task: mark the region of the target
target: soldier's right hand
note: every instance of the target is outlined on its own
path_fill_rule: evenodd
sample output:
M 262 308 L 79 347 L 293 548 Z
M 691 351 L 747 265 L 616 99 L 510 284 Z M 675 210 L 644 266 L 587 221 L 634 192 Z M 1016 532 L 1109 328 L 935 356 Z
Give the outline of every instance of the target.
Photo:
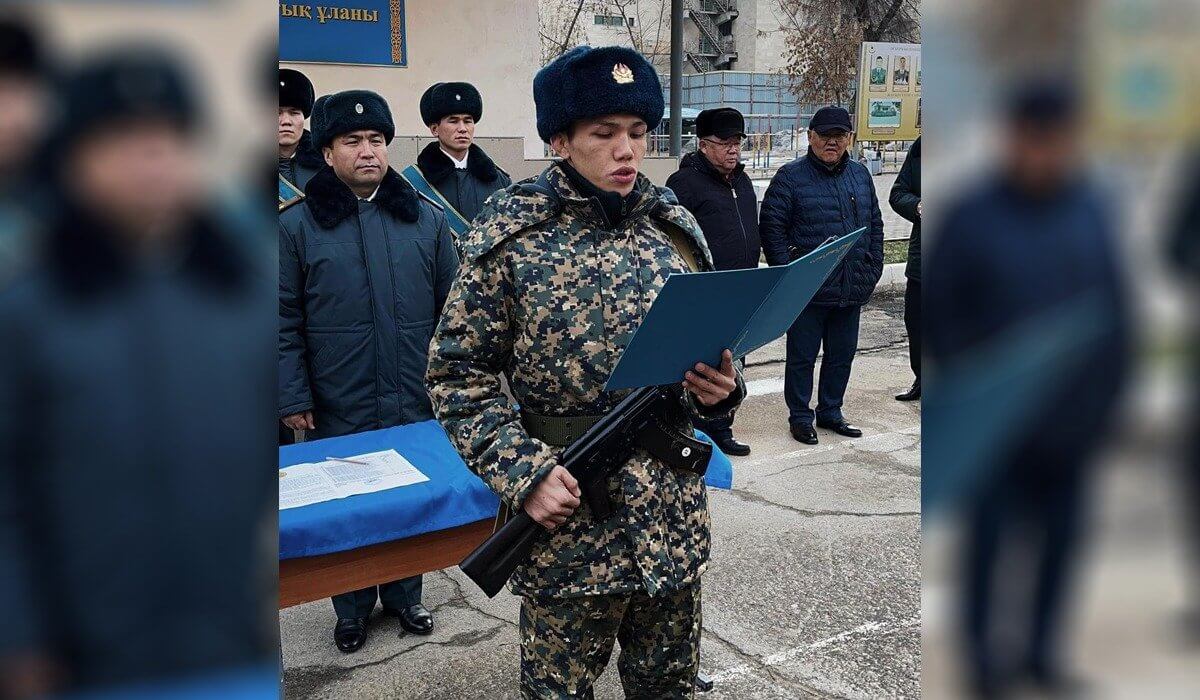
M 285 426 L 293 430 L 315 430 L 315 424 L 312 411 L 304 411 L 306 412 L 290 415 L 281 419 Z
M 535 521 L 547 529 L 552 530 L 566 521 L 580 505 L 581 492 L 577 481 L 563 466 L 556 466 L 538 485 L 523 503 L 523 509 Z

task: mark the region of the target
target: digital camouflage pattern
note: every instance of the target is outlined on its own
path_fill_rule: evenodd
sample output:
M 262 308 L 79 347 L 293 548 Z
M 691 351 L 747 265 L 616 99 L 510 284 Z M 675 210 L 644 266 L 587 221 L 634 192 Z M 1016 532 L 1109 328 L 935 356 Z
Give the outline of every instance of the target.
M 697 262 L 711 270 L 711 259 L 695 220 L 667 191 L 640 175 L 636 189 L 643 194 L 618 230 L 611 230 L 598 204 L 581 196 L 558 167 L 552 165 L 537 179 L 516 184 L 491 197 L 464 240 L 462 266 L 433 339 L 427 378 L 436 413 L 466 464 L 515 510 L 556 463 L 557 450 L 530 436 L 520 422 L 520 411 L 503 392 L 500 375 L 504 375 L 519 406 L 537 414 L 556 416 L 598 415 L 609 411 L 626 393 L 603 391 L 603 384 L 670 273 L 688 271 L 669 235 L 671 226 L 683 232 Z M 613 515 L 597 522 L 586 503 L 535 548 L 529 562 L 518 568 L 510 584 L 514 594 L 553 597 L 682 590 L 697 582 L 707 563 L 710 539 L 705 487 L 701 477 L 673 470 L 640 450 L 608 483 Z
M 591 687 L 607 665 L 615 638 L 621 645 L 618 668 L 627 699 L 693 698 L 695 677 L 699 664 L 699 647 L 701 632 L 701 597 L 699 584 L 651 598 L 644 593 L 559 599 L 523 599 L 519 626 L 522 642 L 521 687 L 525 698 L 591 698 Z

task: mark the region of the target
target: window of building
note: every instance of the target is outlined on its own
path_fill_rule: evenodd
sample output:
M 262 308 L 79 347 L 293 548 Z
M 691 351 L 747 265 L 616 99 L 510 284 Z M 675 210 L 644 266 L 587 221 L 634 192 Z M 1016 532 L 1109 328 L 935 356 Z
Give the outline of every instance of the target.
M 619 16 L 605 15 L 598 14 L 594 16 L 594 24 L 600 26 L 610 26 L 621 27 L 625 25 L 626 21 L 630 27 L 634 27 L 634 17 L 624 18 Z

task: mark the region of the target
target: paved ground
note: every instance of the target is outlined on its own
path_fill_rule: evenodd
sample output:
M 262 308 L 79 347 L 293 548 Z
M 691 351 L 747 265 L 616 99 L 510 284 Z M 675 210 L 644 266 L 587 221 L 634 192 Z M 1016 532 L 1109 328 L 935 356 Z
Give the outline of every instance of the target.
M 786 434 L 786 411 L 781 397 L 783 344 L 777 343 L 752 356 L 747 375 L 752 393 L 738 419 L 738 435 L 755 447 L 753 456 L 735 460 L 734 490 L 710 492 L 713 532 L 712 565 L 704 580 L 704 629 L 701 669 L 717 681 L 708 698 L 845 698 L 918 697 L 920 650 L 919 408 L 890 398 L 909 383 L 899 294 L 880 295 L 865 311 L 860 346 L 844 412 L 867 432 L 863 438 L 851 441 L 821 430 L 821 445 L 808 448 Z M 286 697 L 293 698 L 515 698 L 518 663 L 517 600 L 505 593 L 489 601 L 454 569 L 426 575 L 425 602 L 434 611 L 437 627 L 431 638 L 399 637 L 396 620 L 377 618 L 366 648 L 350 657 L 336 652 L 331 641 L 332 609 L 325 600 L 281 613 Z M 597 698 L 622 698 L 614 661 L 597 686 Z

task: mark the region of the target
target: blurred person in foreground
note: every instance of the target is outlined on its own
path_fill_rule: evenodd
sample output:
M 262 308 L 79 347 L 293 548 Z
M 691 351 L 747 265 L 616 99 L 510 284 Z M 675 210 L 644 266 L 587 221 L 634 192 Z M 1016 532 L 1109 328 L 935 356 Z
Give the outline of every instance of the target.
M 1182 467 L 1184 492 L 1183 506 L 1187 519 L 1187 534 L 1190 538 L 1189 562 L 1191 596 L 1184 620 L 1187 635 L 1193 643 L 1200 644 L 1200 323 L 1193 313 L 1186 338 L 1188 356 L 1185 370 L 1188 374 L 1191 389 L 1189 422 L 1184 424 L 1185 438 Z M 1181 190 L 1180 205 L 1169 224 L 1168 237 L 1168 260 L 1172 267 L 1186 285 L 1194 303 L 1196 294 L 1200 292 L 1200 146 L 1193 146 L 1188 156 L 1187 177 Z
M 762 202 L 759 224 L 763 248 L 769 265 L 785 265 L 819 247 L 831 238 L 840 237 L 866 226 L 867 230 L 832 272 L 787 333 L 784 397 L 789 410 L 789 430 L 796 440 L 806 444 L 818 444 L 815 425 L 853 439 L 863 433 L 843 417 L 842 406 L 857 348 L 861 308 L 868 302 L 883 271 L 883 219 L 872 178 L 865 166 L 849 158 L 854 132 L 849 113 L 843 107 L 829 106 L 820 108 L 811 119 L 808 132 L 810 146 L 806 155 L 783 166 L 773 177 Z M 823 348 L 815 414 L 810 406 L 815 362 Z
M 49 66 L 44 47 L 34 27 L 19 15 L 0 17 L 0 274 L 28 256 L 31 243 L 27 236 L 40 212 L 36 204 L 35 178 L 30 172 L 33 152 L 42 139 L 47 117 Z
M 697 220 L 713 257 L 715 270 L 757 268 L 761 252 L 756 193 L 740 159 L 745 126 L 743 115 L 733 107 L 703 110 L 696 120 L 697 151 L 683 156 L 679 170 L 668 178 L 666 184 Z M 734 411 L 729 416 L 711 421 L 697 419 L 696 426 L 710 436 L 725 454 L 738 456 L 750 455 L 751 448 L 735 439 L 732 430 Z
M 120 48 L 92 56 L 65 77 L 62 114 L 51 135 L 54 220 L 44 231 L 42 264 L 25 272 L 0 295 L 0 324 L 10 340 L 0 346 L 0 596 L 9 606 L 0 634 L 0 695 L 35 696 L 52 691 L 116 688 L 274 665 L 277 643 L 268 600 L 276 559 L 269 539 L 277 498 L 270 418 L 271 307 L 269 278 L 248 259 L 226 220 L 201 199 L 198 144 L 201 106 L 183 70 L 164 49 Z
M 912 145 L 890 192 L 889 203 L 894 210 L 913 224 L 907 250 L 907 259 L 905 268 L 906 284 L 904 307 L 904 320 L 909 342 L 909 352 L 910 366 L 916 378 L 909 390 L 894 397 L 900 401 L 915 401 L 921 398 L 921 219 L 922 213 L 920 176 L 921 172 L 921 140 L 919 136 Z
M 452 236 L 441 207 L 419 194 L 388 163 L 388 147 L 396 130 L 387 103 L 375 92 L 352 90 L 321 97 L 313 110 L 313 139 L 327 163 L 306 185 L 304 201 L 281 214 L 279 222 L 279 414 L 285 426 L 319 439 L 433 419 L 434 415 L 424 382 L 429 344 L 459 265 Z M 371 614 L 377 601 L 410 633 L 426 635 L 433 631 L 433 617 L 421 603 L 422 577 L 417 576 L 334 596 L 334 643 L 344 654 L 358 651 L 366 641 Z
M 1063 629 L 1093 458 L 1109 433 L 1109 422 L 1130 357 L 1126 315 L 1115 235 L 1117 220 L 1105 197 L 1080 169 L 1082 123 L 1076 94 L 1066 83 L 1043 80 L 1019 85 L 1008 97 L 1003 143 L 996 170 L 952 202 L 940 224 L 925 272 L 926 333 L 930 359 L 940 366 L 953 364 L 985 346 L 996 346 L 1014 338 L 1025 321 L 1074 302 L 1094 299 L 1104 314 L 1098 333 L 1078 341 L 1052 388 L 1026 410 L 1030 429 L 1010 435 L 995 470 L 978 476 L 963 503 L 967 525 L 963 563 L 963 624 L 966 682 L 981 697 L 999 697 L 1027 682 L 1043 693 L 1071 694 L 1087 688 L 1064 665 Z

